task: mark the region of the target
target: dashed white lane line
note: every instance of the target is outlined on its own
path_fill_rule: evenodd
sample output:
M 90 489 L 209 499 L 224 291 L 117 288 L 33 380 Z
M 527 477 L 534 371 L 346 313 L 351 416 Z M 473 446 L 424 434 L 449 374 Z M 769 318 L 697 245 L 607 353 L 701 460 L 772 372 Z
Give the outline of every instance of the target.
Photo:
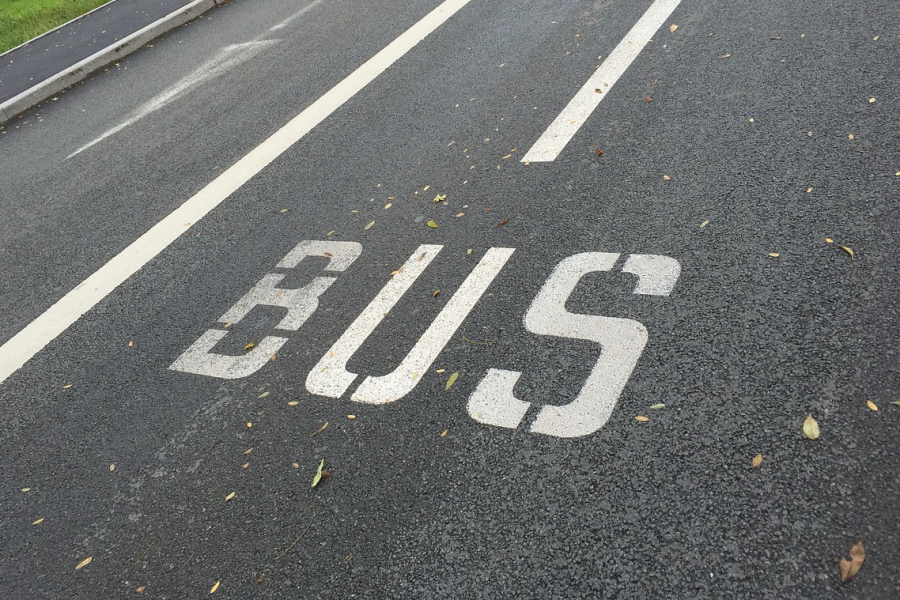
M 202 218 L 335 111 L 472 0 L 446 0 L 341 81 L 289 122 L 95 272 L 0 347 L 0 384 L 122 283 L 160 253 L 192 225 Z
M 191 88 L 203 82 L 216 77 L 229 69 L 242 63 L 253 57 L 266 47 L 276 44 L 282 40 L 263 40 L 231 45 L 220 50 L 214 57 L 187 76 L 151 100 L 140 106 L 130 118 L 105 132 L 90 142 L 82 146 L 66 157 L 67 160 L 131 125 L 148 115 L 164 107 L 185 93 Z
M 520 162 L 553 162 L 639 54 L 656 32 L 671 15 L 682 0 L 655 0 L 625 37 L 577 93 L 554 121 L 522 158 Z

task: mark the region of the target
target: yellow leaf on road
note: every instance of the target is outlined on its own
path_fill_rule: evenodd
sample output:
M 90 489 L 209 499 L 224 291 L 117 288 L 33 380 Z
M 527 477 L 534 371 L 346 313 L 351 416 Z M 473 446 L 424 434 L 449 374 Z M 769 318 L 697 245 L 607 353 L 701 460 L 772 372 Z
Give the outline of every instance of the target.
M 440 435 L 440 437 L 446 437 L 447 433 L 448 435 L 448 431 L 446 428 Z
M 459 374 L 458 372 L 455 372 L 450 375 L 445 385 L 445 391 L 450 389 L 454 384 L 458 378 Z
M 846 582 L 858 573 L 866 557 L 865 550 L 861 541 L 860 541 L 852 547 L 850 551 L 851 560 L 841 559 L 840 564 L 840 570 L 842 583 Z
M 840 244 L 839 248 L 840 248 L 849 254 L 852 260 L 855 260 L 855 256 L 854 253 L 852 249 L 846 246 Z
M 427 226 L 431 228 L 437 228 L 439 227 L 437 223 L 433 220 L 429 220 L 427 223 Z
M 290 401 L 286 404 L 289 406 L 297 406 L 299 403 L 299 401 Z
M 761 453 L 755 456 L 752 460 L 752 467 L 756 468 L 760 466 L 763 461 L 763 457 Z
M 641 415 L 637 416 L 634 419 L 640 422 L 648 422 L 649 420 L 649 418 L 645 416 Z
M 219 587 L 221 583 L 219 579 L 211 588 L 209 593 L 212 594 L 216 592 Z
M 870 410 L 878 412 L 877 411 L 879 410 L 876 404 L 870 400 L 868 402 L 867 400 L 867 405 Z
M 227 502 L 231 500 L 236 496 L 236 492 L 232 492 L 226 496 L 225 501 Z
M 768 255 L 771 257 L 780 257 L 780 253 L 769 253 Z
M 79 570 L 85 567 L 92 562 L 92 557 L 87 557 L 79 563 L 78 564 L 75 568 L 75 570 Z
M 670 25 L 669 28 L 670 33 L 674 33 L 678 28 L 678 25 L 673 23 L 673 24 Z
M 814 440 L 818 439 L 820 434 L 819 429 L 818 423 L 810 414 L 805 420 L 803 424 L 803 431 L 807 438 Z
M 364 230 L 367 230 L 374 226 L 375 222 L 374 220 L 373 220 L 364 227 Z
M 34 521 L 33 521 L 32 525 L 37 525 L 41 523 L 46 519 L 42 517 Z
M 705 220 L 700 226 L 701 229 L 706 227 L 709 223 L 709 220 Z

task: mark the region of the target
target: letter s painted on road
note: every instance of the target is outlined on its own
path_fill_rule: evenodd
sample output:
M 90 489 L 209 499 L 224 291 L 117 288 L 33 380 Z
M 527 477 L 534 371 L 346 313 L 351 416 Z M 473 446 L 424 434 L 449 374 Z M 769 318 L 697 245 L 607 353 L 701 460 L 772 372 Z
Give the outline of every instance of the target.
M 559 437 L 578 437 L 588 435 L 600 429 L 608 420 L 648 340 L 648 330 L 639 322 L 629 319 L 571 313 L 565 309 L 565 303 L 581 279 L 588 273 L 611 270 L 620 256 L 616 253 L 590 252 L 568 257 L 559 263 L 536 296 L 524 318 L 525 327 L 531 333 L 597 342 L 603 349 L 582 389 L 571 403 L 559 406 L 543 405 L 529 431 Z M 469 415 L 481 423 L 516 429 L 532 404 L 514 397 L 513 389 L 522 372 L 490 368 L 470 397 L 467 408 Z M 680 265 L 677 260 L 665 256 L 636 254 L 629 257 L 621 270 L 639 276 L 633 294 L 669 296 L 680 274 Z

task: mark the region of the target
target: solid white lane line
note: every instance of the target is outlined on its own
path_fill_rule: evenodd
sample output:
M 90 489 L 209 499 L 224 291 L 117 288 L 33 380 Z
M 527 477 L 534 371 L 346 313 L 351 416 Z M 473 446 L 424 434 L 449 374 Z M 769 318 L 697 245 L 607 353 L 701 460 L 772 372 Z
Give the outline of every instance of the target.
M 266 40 L 264 41 L 255 41 L 227 46 L 219 51 L 214 57 L 187 76 L 154 98 L 140 106 L 131 117 L 122 123 L 112 128 L 67 156 L 67 160 L 136 122 L 155 111 L 164 107 L 185 93 L 192 87 L 205 81 L 216 77 L 227 70 L 244 62 L 253 57 L 266 47 L 276 44 L 282 40 Z
M 446 0 L 285 125 L 103 266 L 0 347 L 0 384 L 88 311 L 179 237 L 194 223 L 202 218 L 356 94 L 472 0 Z
M 572 138 L 657 31 L 665 22 L 682 0 L 655 0 L 639 20 L 547 129 L 523 157 L 520 162 L 553 162 Z

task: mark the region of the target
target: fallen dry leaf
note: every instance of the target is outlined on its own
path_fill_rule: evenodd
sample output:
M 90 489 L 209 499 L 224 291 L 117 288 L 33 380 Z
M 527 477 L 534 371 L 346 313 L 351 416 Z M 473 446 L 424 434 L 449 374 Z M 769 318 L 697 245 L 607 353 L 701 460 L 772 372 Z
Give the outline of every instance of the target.
M 244 350 L 248 350 L 252 349 L 255 345 L 253 342 L 249 342 L 244 346 Z
M 665 181 L 669 181 L 671 178 L 668 174 L 664 174 L 663 176 L 663 180 Z
M 211 588 L 209 593 L 212 594 L 216 592 L 219 587 L 221 583 L 219 579 Z
M 347 418 L 351 420 L 356 419 L 356 416 L 351 414 L 346 416 L 348 417 Z
M 246 470 L 249 466 L 249 462 L 245 462 L 242 466 L 242 469 Z
M 849 140 L 854 140 L 854 135 L 852 133 L 847 135 L 848 139 Z
M 780 253 L 769 253 L 768 255 L 771 257 L 780 257 Z
M 70 383 L 63 386 L 62 385 L 62 389 L 67 389 L 71 388 L 73 384 L 71 383 Z
M 597 148 L 596 147 L 594 151 L 597 156 L 599 156 L 603 155 L 603 151 L 601 149 Z
M 649 420 L 649 418 L 645 416 L 641 415 L 637 416 L 635 416 L 635 420 L 639 421 L 640 422 L 648 422 Z
M 454 384 L 457 381 L 459 374 L 458 372 L 455 372 L 450 375 L 445 385 L 445 391 L 450 389 Z
M 645 96 L 644 101 L 648 103 L 652 102 L 653 99 L 652 98 L 650 95 L 646 95 L 648 96 Z
M 865 550 L 862 542 L 860 541 L 851 548 L 850 552 L 851 560 L 841 559 L 840 564 L 840 570 L 842 583 L 847 581 L 855 576 L 859 571 L 866 557 Z
M 249 455 L 253 450 L 253 447 L 249 447 L 247 450 L 245 450 L 243 454 L 245 455 Z
M 438 296 L 439 294 L 440 296 L 441 291 L 439 288 L 432 293 L 432 296 L 433 298 Z
M 878 412 L 877 411 L 879 410 L 876 404 L 870 400 L 868 402 L 867 400 L 867 405 L 870 410 Z
M 751 463 L 753 468 L 759 467 L 763 461 L 763 457 L 761 453 L 753 457 L 752 461 Z
M 650 409 L 655 410 L 660 410 L 664 408 L 665 408 L 666 405 L 663 403 L 658 403 L 660 404 L 655 404 L 651 406 L 650 405 Z
M 251 422 L 247 422 L 246 424 L 247 428 L 251 428 L 253 427 L 253 423 Z
M 505 218 L 497 224 L 496 228 L 500 228 L 506 225 L 510 220 L 508 217 L 506 218 Z
M 678 28 L 678 25 L 673 23 L 673 24 L 670 25 L 669 28 L 670 33 L 674 33 Z
M 373 220 L 364 227 L 364 230 L 367 230 L 371 228 L 375 224 L 375 220 Z
M 232 492 L 226 496 L 225 499 L 226 502 L 230 501 L 236 496 L 236 492 Z
M 264 392 L 258 396 L 258 399 L 261 399 L 266 397 L 270 395 L 270 393 L 271 392 L 267 391 L 265 392 Z
M 76 565 L 75 570 L 79 570 L 85 567 L 92 562 L 92 557 L 88 557 L 86 558 Z
M 437 194 L 434 199 L 434 203 L 438 203 L 446 200 L 447 196 L 446 194 Z
M 811 440 L 815 440 L 819 438 L 820 433 L 818 424 L 816 420 L 815 420 L 810 413 L 803 423 L 803 431 L 807 438 Z
M 320 433 L 326 429 L 328 425 L 328 422 L 326 422 L 314 432 L 310 436 L 313 437 L 319 433 Z
M 292 468 L 297 469 L 299 469 L 299 463 L 295 462 L 292 462 L 291 464 Z
M 427 226 L 431 228 L 437 228 L 439 227 L 437 223 L 433 220 L 429 220 L 427 223 Z
M 146 587 L 147 586 L 141 586 L 135 589 L 137 593 L 142 593 L 145 591 Z
M 846 246 L 840 244 L 839 248 L 843 250 L 850 255 L 851 259 L 855 261 L 855 255 L 852 249 Z
M 440 435 L 440 437 L 446 437 L 447 433 L 448 435 L 448 431 L 446 428 Z
M 297 406 L 299 403 L 299 401 L 290 401 L 286 404 L 289 406 Z
M 705 221 L 701 223 L 700 227 L 701 229 L 706 227 L 709 223 L 710 222 L 709 220 L 705 220 Z
M 32 525 L 37 525 L 41 523 L 46 519 L 42 517 L 32 522 Z
M 833 244 L 833 239 L 831 238 L 826 237 L 825 240 L 828 244 Z
M 113 463 L 109 465 L 109 470 L 110 472 L 114 472 L 116 467 L 114 463 Z
M 717 59 L 724 59 L 728 58 L 732 56 L 729 52 L 728 54 L 725 54 L 717 56 Z

